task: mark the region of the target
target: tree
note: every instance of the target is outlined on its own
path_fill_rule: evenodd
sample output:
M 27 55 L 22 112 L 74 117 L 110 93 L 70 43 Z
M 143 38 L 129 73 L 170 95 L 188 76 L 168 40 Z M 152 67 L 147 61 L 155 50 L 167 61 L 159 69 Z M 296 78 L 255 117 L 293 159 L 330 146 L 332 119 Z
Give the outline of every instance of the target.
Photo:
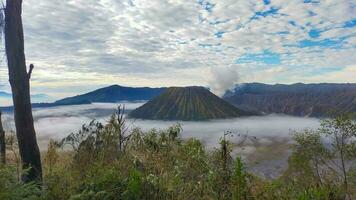
M 289 159 L 289 166 L 284 176 L 286 180 L 293 183 L 293 188 L 308 189 L 313 188 L 316 190 L 327 192 L 331 196 L 339 195 L 344 199 L 352 199 L 350 187 L 351 172 L 356 156 L 356 123 L 352 115 L 342 114 L 329 119 L 322 120 L 320 128 L 317 130 L 305 130 L 304 132 L 296 133 L 293 138 L 295 142 L 292 154 Z M 335 190 L 334 184 L 339 182 L 340 190 Z
M 6 164 L 6 154 L 5 137 L 5 132 L 2 125 L 2 113 L 0 110 L 0 164 Z
M 322 186 L 323 184 L 323 177 L 321 169 L 323 165 L 327 164 L 327 160 L 331 158 L 327 149 L 324 145 L 322 139 L 321 134 L 317 131 L 307 129 L 303 132 L 297 133 L 292 137 L 296 143 L 294 145 L 294 151 L 290 159 L 290 163 L 292 166 L 298 164 L 303 164 L 303 161 L 307 161 L 309 163 L 304 163 L 304 167 L 298 167 L 302 170 L 308 171 L 308 167 L 312 172 L 312 174 L 309 174 L 308 178 L 315 179 L 317 183 L 317 185 Z M 303 183 L 304 185 L 308 183 L 310 184 L 314 184 L 313 181 L 308 180 L 307 183 Z M 299 178 L 305 178 L 305 176 Z
M 120 154 L 124 151 L 126 146 L 126 142 L 130 139 L 131 135 L 127 135 L 127 131 L 129 127 L 126 126 L 126 122 L 124 118 L 125 108 L 125 106 L 123 106 L 119 105 L 116 111 L 111 117 L 108 124 L 105 127 L 105 132 L 114 134 L 117 138 L 118 136 L 118 145 L 117 149 L 119 154 Z
M 237 157 L 235 161 L 234 166 L 232 178 L 233 185 L 232 196 L 234 200 L 242 200 L 251 199 L 249 193 L 248 183 L 247 181 L 248 175 L 246 172 L 245 166 L 244 165 L 240 157 Z
M 356 156 L 356 123 L 353 116 L 348 114 L 344 114 L 332 119 L 327 119 L 322 121 L 320 130 L 319 131 L 330 140 L 331 144 L 331 148 L 330 150 L 333 155 L 336 162 L 334 162 L 337 168 L 336 171 L 340 172 L 340 176 L 343 182 L 343 188 L 346 194 L 350 196 L 349 191 L 349 182 L 347 170 L 347 162 L 351 162 Z M 346 197 L 350 199 L 351 197 Z
M 11 86 L 13 99 L 14 111 L 14 116 L 17 136 L 19 145 L 19 149 L 23 167 L 24 169 L 28 169 L 27 173 L 23 175 L 23 182 L 29 182 L 33 181 L 40 182 L 42 179 L 42 170 L 39 150 L 36 139 L 36 133 L 34 128 L 31 103 L 30 94 L 30 82 L 29 82 L 33 68 L 34 68 L 32 64 L 30 66 L 29 72 L 26 71 L 26 64 L 24 50 L 24 40 L 21 13 L 22 15 L 22 0 L 6 0 L 5 17 L 5 46 L 8 64 L 9 74 L 9 81 Z

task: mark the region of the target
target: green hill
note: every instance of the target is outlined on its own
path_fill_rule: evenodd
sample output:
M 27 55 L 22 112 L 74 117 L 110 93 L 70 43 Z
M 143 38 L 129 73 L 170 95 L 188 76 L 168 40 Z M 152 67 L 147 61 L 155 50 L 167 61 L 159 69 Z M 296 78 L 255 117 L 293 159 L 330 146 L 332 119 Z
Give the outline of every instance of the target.
M 154 98 L 142 106 L 132 111 L 129 115 L 129 117 L 142 119 L 163 120 L 172 120 L 195 121 L 214 119 L 221 119 L 239 117 L 243 115 L 249 114 L 231 105 L 212 93 L 208 90 L 202 87 L 191 86 L 193 87 L 173 87 L 169 88 L 160 95 Z

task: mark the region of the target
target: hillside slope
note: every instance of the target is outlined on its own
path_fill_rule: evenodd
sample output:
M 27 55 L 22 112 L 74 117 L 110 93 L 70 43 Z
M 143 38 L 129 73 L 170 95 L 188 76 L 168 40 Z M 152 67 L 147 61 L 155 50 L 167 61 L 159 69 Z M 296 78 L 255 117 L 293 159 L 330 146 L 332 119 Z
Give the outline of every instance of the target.
M 153 99 L 130 113 L 129 117 L 142 119 L 163 120 L 175 120 L 194 121 L 214 119 L 220 119 L 237 117 L 249 114 L 231 105 L 204 88 L 194 86 L 192 87 L 173 87 L 169 88 L 159 96 Z
M 327 83 L 319 84 L 304 84 L 300 83 L 289 85 L 278 84 L 274 85 L 270 85 L 258 83 L 249 83 L 238 86 L 233 90 L 226 93 L 223 98 L 227 101 L 236 106 L 246 110 L 256 111 L 267 114 L 272 113 L 281 113 L 298 116 L 321 117 L 327 116 L 331 112 L 335 111 L 340 112 L 356 112 L 356 84 L 331 84 Z
M 112 103 L 120 101 L 130 101 L 149 100 L 154 97 L 162 93 L 166 88 L 160 88 L 138 87 L 137 88 L 131 87 L 126 87 L 117 85 L 113 85 L 108 87 L 103 88 L 84 94 L 72 97 L 69 97 L 55 102 L 55 104 L 77 104 L 83 102 L 101 102 Z

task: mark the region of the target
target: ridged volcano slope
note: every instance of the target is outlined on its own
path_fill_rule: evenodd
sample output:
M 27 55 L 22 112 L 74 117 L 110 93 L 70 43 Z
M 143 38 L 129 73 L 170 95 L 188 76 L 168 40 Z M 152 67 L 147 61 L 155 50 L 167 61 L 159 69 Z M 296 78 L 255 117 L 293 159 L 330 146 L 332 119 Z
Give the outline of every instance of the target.
M 132 111 L 129 115 L 129 117 L 133 118 L 157 120 L 172 120 L 195 121 L 214 119 L 221 119 L 238 117 L 243 115 L 247 115 L 247 113 L 226 102 L 203 87 L 198 87 L 194 86 L 192 87 L 173 87 L 169 88 L 161 94 L 140 107 Z

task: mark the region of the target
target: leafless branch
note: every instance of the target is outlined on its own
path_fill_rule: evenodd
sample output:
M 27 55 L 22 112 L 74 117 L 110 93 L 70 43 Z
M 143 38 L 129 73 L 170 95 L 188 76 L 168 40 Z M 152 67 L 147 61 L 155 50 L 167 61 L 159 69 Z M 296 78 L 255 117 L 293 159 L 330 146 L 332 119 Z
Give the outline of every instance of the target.
M 29 69 L 28 75 L 28 79 L 32 78 L 31 77 L 32 72 L 34 68 L 34 65 L 32 64 L 30 64 Z

